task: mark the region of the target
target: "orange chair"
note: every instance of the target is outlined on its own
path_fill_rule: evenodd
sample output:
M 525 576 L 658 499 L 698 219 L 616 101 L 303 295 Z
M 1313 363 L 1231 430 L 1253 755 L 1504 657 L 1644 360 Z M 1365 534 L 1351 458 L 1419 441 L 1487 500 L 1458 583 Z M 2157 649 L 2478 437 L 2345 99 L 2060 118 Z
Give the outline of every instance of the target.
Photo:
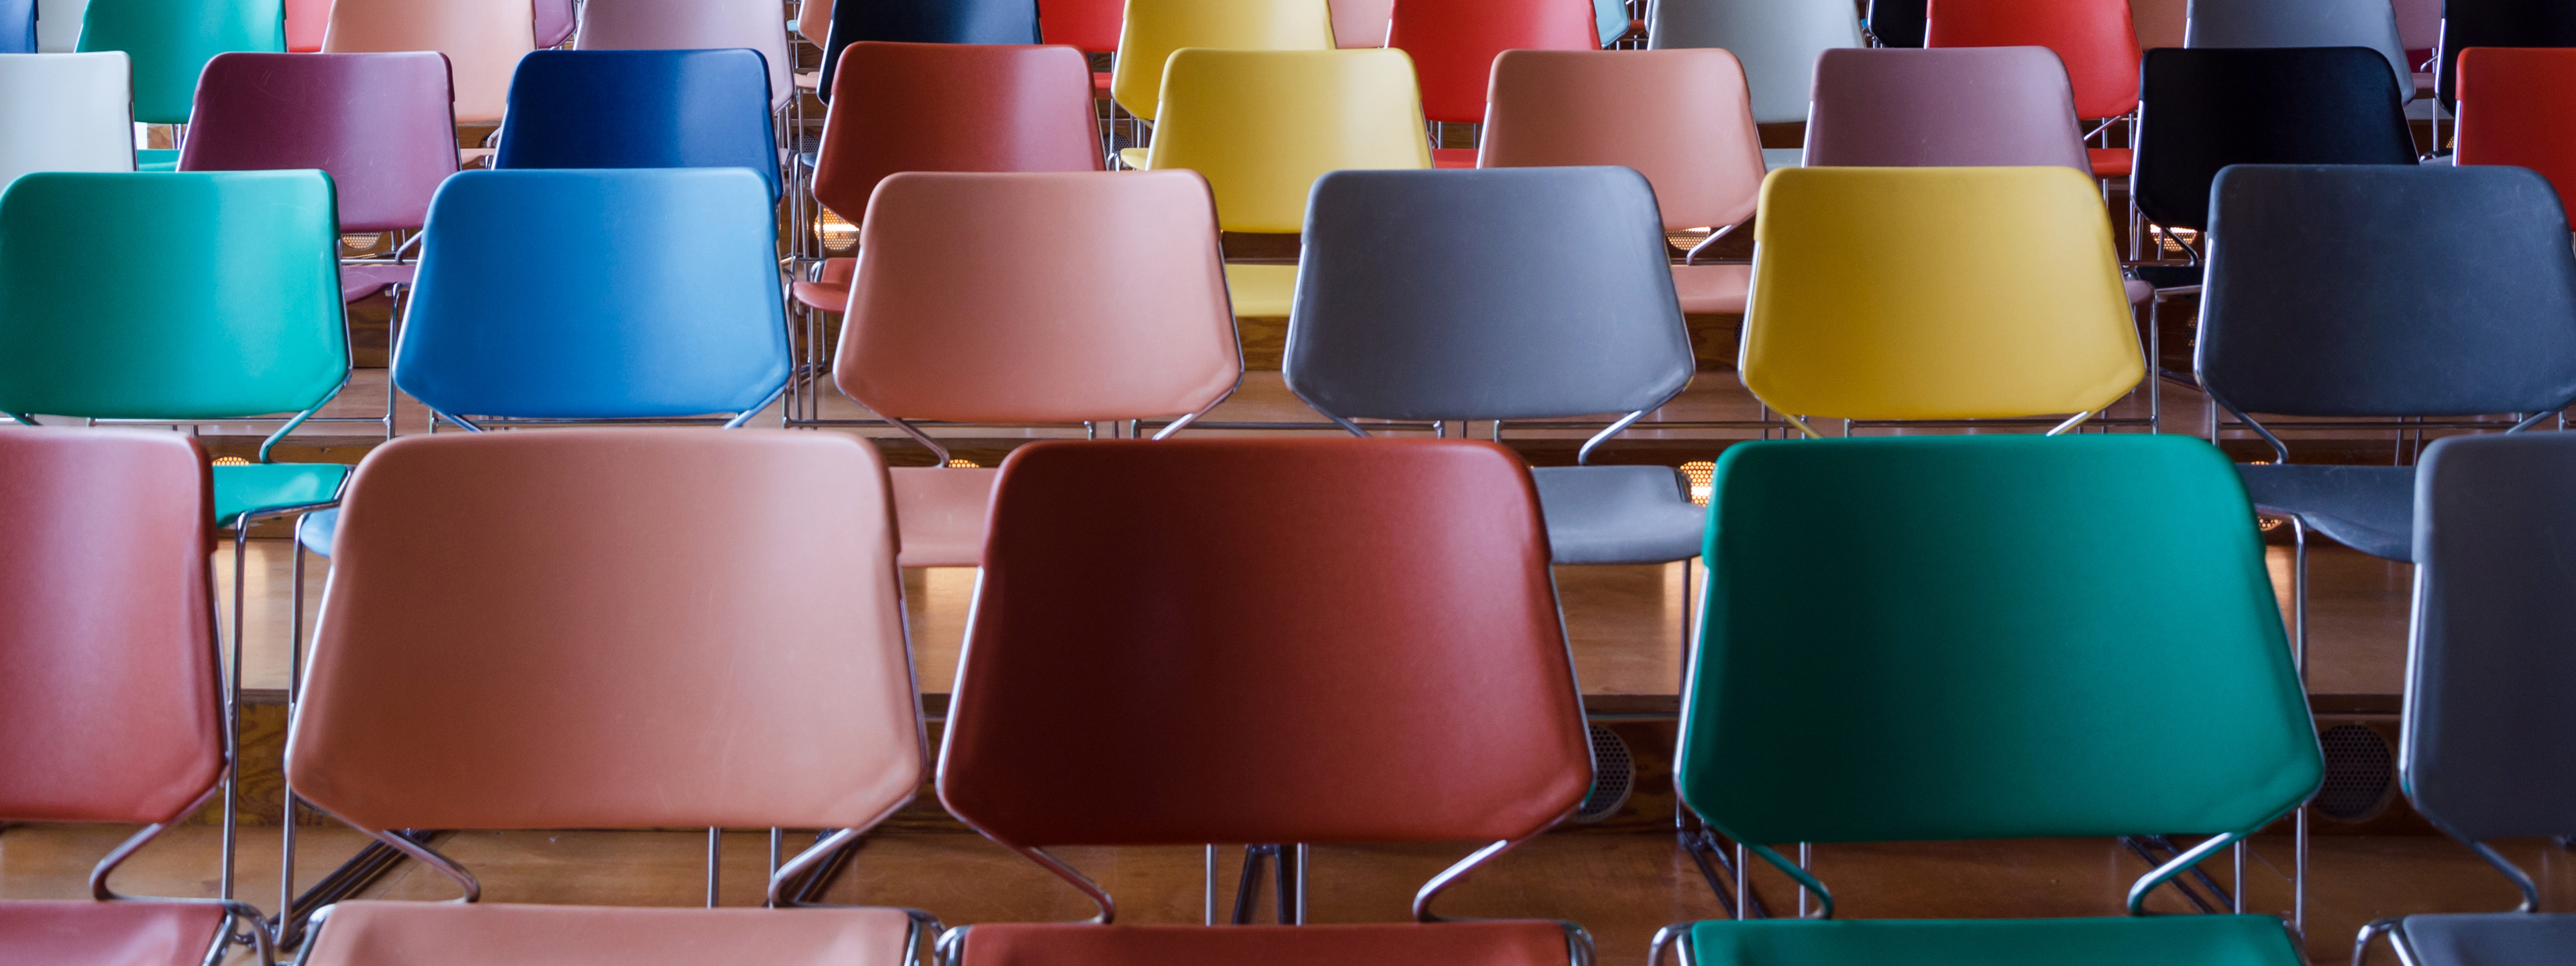
M 1223 274 L 1215 213 L 1207 184 L 1195 171 L 1177 170 L 1113 174 L 898 174 L 883 180 L 868 208 L 856 278 L 833 372 L 839 389 L 933 450 L 935 467 L 891 470 L 904 566 L 977 566 L 985 544 L 985 515 L 996 470 L 949 467 L 948 452 L 911 421 L 1031 424 L 1170 418 L 1156 438 L 1172 435 L 1231 394 L 1241 379 L 1242 363 Z
M 527 0 L 333 0 L 321 50 L 332 53 L 396 52 L 430 50 L 444 54 L 450 62 L 455 120 L 466 125 L 498 124 L 505 113 L 509 86 L 520 58 L 535 49 L 533 9 Z
M 316 966 L 531 962 L 699 963 L 714 960 L 787 964 L 904 962 L 934 921 L 889 908 L 618 908 L 484 904 L 472 874 L 396 829 L 784 827 L 840 829 L 783 866 L 767 886 L 772 903 L 796 905 L 788 885 L 912 798 L 926 770 L 882 465 L 871 446 L 840 434 L 698 429 L 572 429 L 406 437 L 370 452 L 346 490 L 332 575 L 287 750 L 287 777 L 296 795 L 455 881 L 467 903 L 344 901 L 321 910 L 306 961 Z
M 2472 48 L 2462 52 L 2459 61 L 2455 163 L 2461 165 L 2507 165 L 2533 168 L 2548 179 L 2564 203 L 2576 194 L 2576 132 L 2554 121 L 2576 110 L 2576 48 Z
M 0 532 L 0 736 L 0 822 L 112 822 L 146 826 L 100 862 L 91 874 L 92 901 L 0 900 L 0 962 L 196 966 L 226 940 L 228 918 L 246 927 L 264 961 L 272 955 L 259 911 L 241 903 L 207 899 L 128 899 L 110 890 L 109 875 L 127 856 L 213 799 L 228 770 L 209 569 L 213 511 L 207 456 L 188 435 L 150 431 L 29 429 L 0 432 L 0 496 L 14 517 Z
M 2139 104 L 2141 56 L 2129 0 L 1932 0 L 1926 47 L 2045 46 L 2056 52 L 2067 68 L 2079 118 L 2104 120 L 2128 117 Z M 2130 176 L 2132 148 L 2089 148 L 2091 167 L 2098 178 L 2110 179 Z
M 1431 122 L 1474 124 L 1486 121 L 1487 95 L 1498 55 L 1511 50 L 1596 51 L 1601 48 L 1591 5 L 1585 0 L 1406 0 L 1395 6 L 1385 45 L 1405 51 L 1414 62 L 1425 119 Z M 1434 149 L 1434 163 L 1440 168 L 1476 167 L 1476 149 Z
M 949 932 L 941 945 L 966 966 L 1027 961 L 1034 950 L 1053 963 L 1259 962 L 1553 964 L 1588 961 L 1588 939 L 1574 925 L 1550 921 L 1441 922 L 1430 905 L 1456 877 L 1546 829 L 1573 811 L 1592 781 L 1588 738 L 1549 575 L 1549 551 L 1529 473 L 1509 449 L 1463 440 L 1194 439 L 1168 442 L 1038 442 L 1015 451 L 1000 472 L 979 598 L 962 656 L 938 775 L 941 801 L 965 823 L 1070 881 L 1099 905 L 1094 923 L 976 925 Z M 1416 893 L 1413 923 L 1321 926 L 1118 926 L 1112 896 L 1044 849 L 1067 844 L 1466 842 L 1487 843 Z M 1303 921 L 1294 862 L 1283 862 L 1281 922 Z
M 1765 169 L 1743 69 L 1732 53 L 1715 48 L 1680 48 L 1650 51 L 1507 51 L 1496 58 L 1479 167 L 1621 165 L 1639 170 L 1652 184 L 1666 229 L 1716 228 L 1702 249 L 1754 215 Z M 1696 264 L 1697 249 L 1671 271 L 1685 313 L 1743 313 L 1752 271 L 1746 264 Z

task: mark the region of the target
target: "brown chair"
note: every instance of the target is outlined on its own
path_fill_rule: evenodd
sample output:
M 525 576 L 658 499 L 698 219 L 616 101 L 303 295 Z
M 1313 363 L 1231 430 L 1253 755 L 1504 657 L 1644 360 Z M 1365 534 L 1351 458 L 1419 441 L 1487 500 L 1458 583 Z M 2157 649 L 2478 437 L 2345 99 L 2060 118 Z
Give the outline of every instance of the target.
M 951 963 L 1022 963 L 1033 949 L 1055 963 L 1280 962 L 1546 964 L 1586 961 L 1590 940 L 1574 925 L 1550 921 L 1441 921 L 1430 904 L 1463 873 L 1558 822 L 1584 797 L 1592 777 L 1587 731 L 1556 606 L 1535 491 L 1519 458 L 1498 445 L 1458 440 L 1195 439 L 1165 442 L 1040 442 L 1018 449 L 1001 468 L 978 603 L 960 665 L 939 772 L 940 799 L 965 823 L 1065 878 L 1099 906 L 1092 923 L 971 925 L 941 938 Z M 1490 842 L 1429 882 L 1414 897 L 1415 923 L 1320 926 L 1115 926 L 1113 898 L 1046 849 L 1066 845 L 1437 842 Z M 1303 904 L 1282 900 L 1282 922 L 1302 922 Z
M 123 860 L 213 798 L 228 770 L 209 570 L 213 513 L 207 456 L 188 436 L 151 431 L 26 429 L 0 432 L 0 496 L 13 518 L 0 532 L 0 736 L 0 822 L 111 822 L 146 826 L 100 862 L 90 874 L 91 901 L 0 900 L 0 962 L 194 966 L 227 940 L 227 918 L 240 922 L 264 961 L 272 955 L 259 911 L 244 904 L 217 899 L 131 899 L 112 892 L 107 878 Z
M 923 741 L 906 643 L 882 464 L 869 446 L 843 435 L 700 429 L 568 429 L 561 431 L 405 437 L 371 452 L 346 490 L 330 582 L 287 752 L 289 785 L 305 800 L 456 881 L 469 904 L 481 894 L 471 873 L 394 829 L 799 827 L 839 830 L 783 866 L 768 884 L 771 901 L 793 906 L 787 885 L 910 799 L 924 775 Z M 900 963 L 934 921 L 897 909 L 616 908 L 346 901 L 322 910 L 308 955 L 311 964 L 509 962 Z
M 1030 424 L 1169 419 L 1155 438 L 1174 433 L 1232 394 L 1243 370 L 1221 264 L 1216 218 L 1207 183 L 1193 170 L 1109 174 L 903 173 L 884 179 L 868 208 L 856 281 L 835 362 L 834 378 L 841 391 L 911 435 L 935 453 L 935 467 L 891 469 L 904 566 L 977 566 L 985 543 L 985 514 L 996 469 L 951 468 L 948 452 L 911 421 Z

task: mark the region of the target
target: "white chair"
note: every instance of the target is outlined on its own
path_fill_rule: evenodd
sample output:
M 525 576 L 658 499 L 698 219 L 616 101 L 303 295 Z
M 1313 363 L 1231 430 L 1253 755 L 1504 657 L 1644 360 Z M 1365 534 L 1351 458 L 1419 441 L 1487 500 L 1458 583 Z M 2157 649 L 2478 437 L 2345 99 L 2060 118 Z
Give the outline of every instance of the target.
M 796 92 L 791 75 L 793 64 L 785 23 L 775 0 L 586 0 L 573 45 L 580 50 L 649 50 L 747 48 L 759 52 L 767 62 L 773 111 L 785 107 Z
M 39 171 L 129 172 L 135 169 L 129 62 L 123 51 L 73 54 L 0 54 L 0 131 L 9 132 L 0 139 L 0 187 L 24 173 Z
M 38 52 L 43 53 L 69 53 L 75 51 L 88 0 L 42 0 L 38 4 Z

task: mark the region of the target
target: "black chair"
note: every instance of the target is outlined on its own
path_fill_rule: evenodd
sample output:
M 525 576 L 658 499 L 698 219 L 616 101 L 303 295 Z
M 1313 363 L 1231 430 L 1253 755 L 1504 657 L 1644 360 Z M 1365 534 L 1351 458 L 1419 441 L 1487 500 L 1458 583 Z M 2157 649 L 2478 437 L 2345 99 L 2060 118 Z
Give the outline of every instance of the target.
M 2436 93 L 2440 108 L 2454 112 L 2458 85 L 2456 63 L 2460 52 L 2471 47 L 2576 47 L 2576 5 L 2561 0 L 2446 0 L 2442 37 L 2437 58 Z
M 1021 45 L 1042 43 L 1036 0 L 831 0 L 833 8 L 816 95 L 828 103 L 841 51 L 855 41 Z
M 1890 48 L 1921 48 L 1925 46 L 1929 0 L 1869 0 L 1865 25 L 1871 36 L 1875 38 L 1880 46 Z
M 2576 650 L 2566 647 L 2566 629 L 2576 622 L 2576 598 L 2569 591 L 2563 534 L 2576 527 L 2576 434 L 2543 433 L 2446 439 L 2433 444 L 2421 462 L 2414 499 L 2419 593 L 2404 713 L 2403 786 L 2419 814 L 2479 854 L 2519 888 L 2523 902 L 2515 912 L 2408 916 L 2378 920 L 2360 932 L 2356 957 L 2383 931 L 2416 966 L 2468 966 L 2564 962 L 2576 944 L 2576 914 L 2537 915 L 2538 892 L 2530 876 L 2484 843 L 2491 838 L 2576 835 L 2576 703 L 2566 699 L 2566 682 L 2576 679 Z

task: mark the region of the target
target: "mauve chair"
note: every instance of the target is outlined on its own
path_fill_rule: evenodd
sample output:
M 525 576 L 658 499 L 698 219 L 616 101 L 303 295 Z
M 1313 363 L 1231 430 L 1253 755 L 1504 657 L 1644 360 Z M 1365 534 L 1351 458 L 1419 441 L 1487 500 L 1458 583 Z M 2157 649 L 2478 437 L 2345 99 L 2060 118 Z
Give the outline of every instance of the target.
M 334 0 L 322 51 L 332 53 L 434 51 L 444 54 L 450 63 L 455 122 L 478 126 L 499 123 L 506 112 L 509 84 L 520 58 L 535 48 L 529 0 Z
M 2129 0 L 1934 0 L 1929 9 L 1926 47 L 2044 46 L 2054 51 L 2063 63 L 2073 90 L 2075 112 L 2079 118 L 2104 120 L 2125 117 L 2137 109 L 2140 99 L 2140 55 Z M 2089 148 L 2091 171 L 2102 178 L 2122 177 L 2130 172 L 2132 148 Z
M 1413 60 L 1425 118 L 1430 122 L 1476 124 L 1486 121 L 1488 92 L 1497 55 L 1510 50 L 1598 50 L 1602 47 L 1590 5 L 1583 0 L 1405 0 L 1394 8 L 1386 46 L 1402 50 Z M 1436 167 L 1476 167 L 1476 149 L 1434 149 Z
M 1825 51 L 1817 64 L 1812 113 L 1805 148 L 1808 167 L 1912 167 L 2061 166 L 2093 175 L 2078 129 L 2072 91 L 2059 58 L 2045 47 L 2014 47 L 1922 49 L 1854 49 Z
M 578 50 L 676 50 L 746 48 L 759 52 L 766 64 L 773 112 L 785 107 L 797 92 L 791 73 L 795 61 L 777 3 L 766 0 L 587 0 L 573 47 Z

